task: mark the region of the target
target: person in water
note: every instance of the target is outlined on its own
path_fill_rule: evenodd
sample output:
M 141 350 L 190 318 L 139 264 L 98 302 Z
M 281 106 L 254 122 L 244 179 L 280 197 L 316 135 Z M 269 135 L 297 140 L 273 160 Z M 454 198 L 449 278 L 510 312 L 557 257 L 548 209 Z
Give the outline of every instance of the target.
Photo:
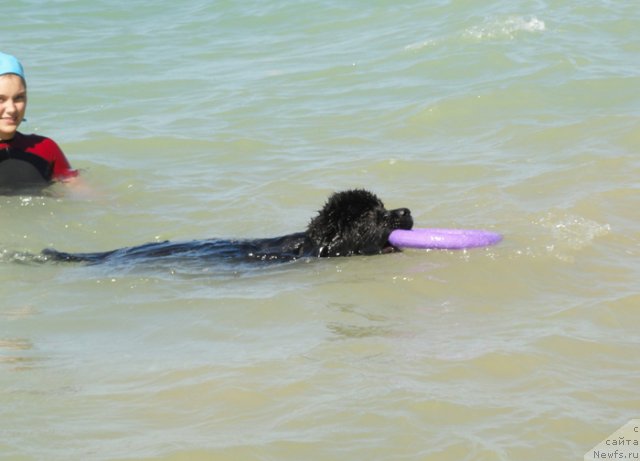
M 20 62 L 13 56 L 0 52 L 0 191 L 7 191 L 25 189 L 41 189 L 56 181 L 69 181 L 78 176 L 78 171 L 72 168 L 64 154 L 57 144 L 49 138 L 33 134 L 22 134 L 17 130 L 24 119 L 27 103 L 27 86 L 24 71 Z

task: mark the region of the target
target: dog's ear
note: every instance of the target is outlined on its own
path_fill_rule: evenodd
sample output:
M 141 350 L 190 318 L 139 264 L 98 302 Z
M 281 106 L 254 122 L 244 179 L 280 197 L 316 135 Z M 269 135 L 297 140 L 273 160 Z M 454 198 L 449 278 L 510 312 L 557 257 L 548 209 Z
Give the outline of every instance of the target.
M 363 189 L 353 189 L 332 194 L 324 206 L 311 221 L 307 229 L 307 234 L 316 248 L 319 256 L 347 256 L 353 254 L 368 254 L 376 252 L 373 248 L 386 244 L 386 237 L 377 235 L 386 232 L 386 227 L 381 227 L 382 221 L 381 214 L 386 211 L 382 202 L 376 195 Z
M 320 213 L 329 217 L 333 222 L 338 223 L 346 224 L 358 219 L 366 213 L 375 209 L 383 209 L 384 205 L 380 199 L 373 193 L 363 189 L 353 189 L 335 193 L 330 197 Z
M 385 208 L 382 202 L 375 194 L 363 189 L 353 189 L 332 194 L 328 199 L 324 206 L 312 220 L 309 227 L 317 230 L 321 230 L 325 234 L 335 234 L 355 221 L 360 219 L 364 214 L 377 208 Z

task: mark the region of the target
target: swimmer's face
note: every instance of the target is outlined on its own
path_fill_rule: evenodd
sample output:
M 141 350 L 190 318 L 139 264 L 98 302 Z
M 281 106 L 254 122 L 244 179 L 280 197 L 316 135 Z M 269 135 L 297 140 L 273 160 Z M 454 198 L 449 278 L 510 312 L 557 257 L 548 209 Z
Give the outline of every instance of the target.
M 24 118 L 27 104 L 27 92 L 25 84 L 20 76 L 12 74 L 0 75 L 0 140 L 9 140 L 13 138 L 19 126 Z

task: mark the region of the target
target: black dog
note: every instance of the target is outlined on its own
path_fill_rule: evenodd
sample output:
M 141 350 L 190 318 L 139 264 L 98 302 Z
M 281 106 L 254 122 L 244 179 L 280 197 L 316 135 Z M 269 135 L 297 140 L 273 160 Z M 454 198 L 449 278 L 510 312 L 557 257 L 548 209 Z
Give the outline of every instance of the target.
M 172 256 L 205 258 L 212 257 L 233 260 L 288 261 L 304 257 L 327 257 L 378 254 L 397 251 L 388 241 L 389 234 L 395 229 L 411 229 L 413 221 L 409 210 L 405 208 L 386 210 L 381 200 L 373 194 L 365 190 L 357 189 L 335 193 L 332 195 L 317 216 L 311 220 L 306 231 L 273 238 L 242 240 L 226 240 L 212 239 L 173 243 L 168 241 L 141 245 L 104 252 L 90 253 L 65 253 L 50 249 L 43 250 L 43 254 L 48 260 L 96 263 L 114 260 L 145 259 Z

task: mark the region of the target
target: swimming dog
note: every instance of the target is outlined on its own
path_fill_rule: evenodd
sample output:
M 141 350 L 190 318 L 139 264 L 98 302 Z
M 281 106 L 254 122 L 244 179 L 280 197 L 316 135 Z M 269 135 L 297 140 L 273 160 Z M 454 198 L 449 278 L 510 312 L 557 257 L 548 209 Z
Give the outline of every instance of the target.
M 323 207 L 311 221 L 305 231 L 277 237 L 239 240 L 210 239 L 181 242 L 156 242 L 104 252 L 84 253 L 68 253 L 46 248 L 42 253 L 47 260 L 58 261 L 83 262 L 91 264 L 113 261 L 121 261 L 144 260 L 169 256 L 207 258 L 222 258 L 228 260 L 286 261 L 307 257 L 332 257 L 362 255 L 372 255 L 393 252 L 399 250 L 388 242 L 389 234 L 396 229 L 410 230 L 414 224 L 409 208 L 387 210 L 382 202 L 375 194 L 363 189 L 353 189 L 332 194 Z

